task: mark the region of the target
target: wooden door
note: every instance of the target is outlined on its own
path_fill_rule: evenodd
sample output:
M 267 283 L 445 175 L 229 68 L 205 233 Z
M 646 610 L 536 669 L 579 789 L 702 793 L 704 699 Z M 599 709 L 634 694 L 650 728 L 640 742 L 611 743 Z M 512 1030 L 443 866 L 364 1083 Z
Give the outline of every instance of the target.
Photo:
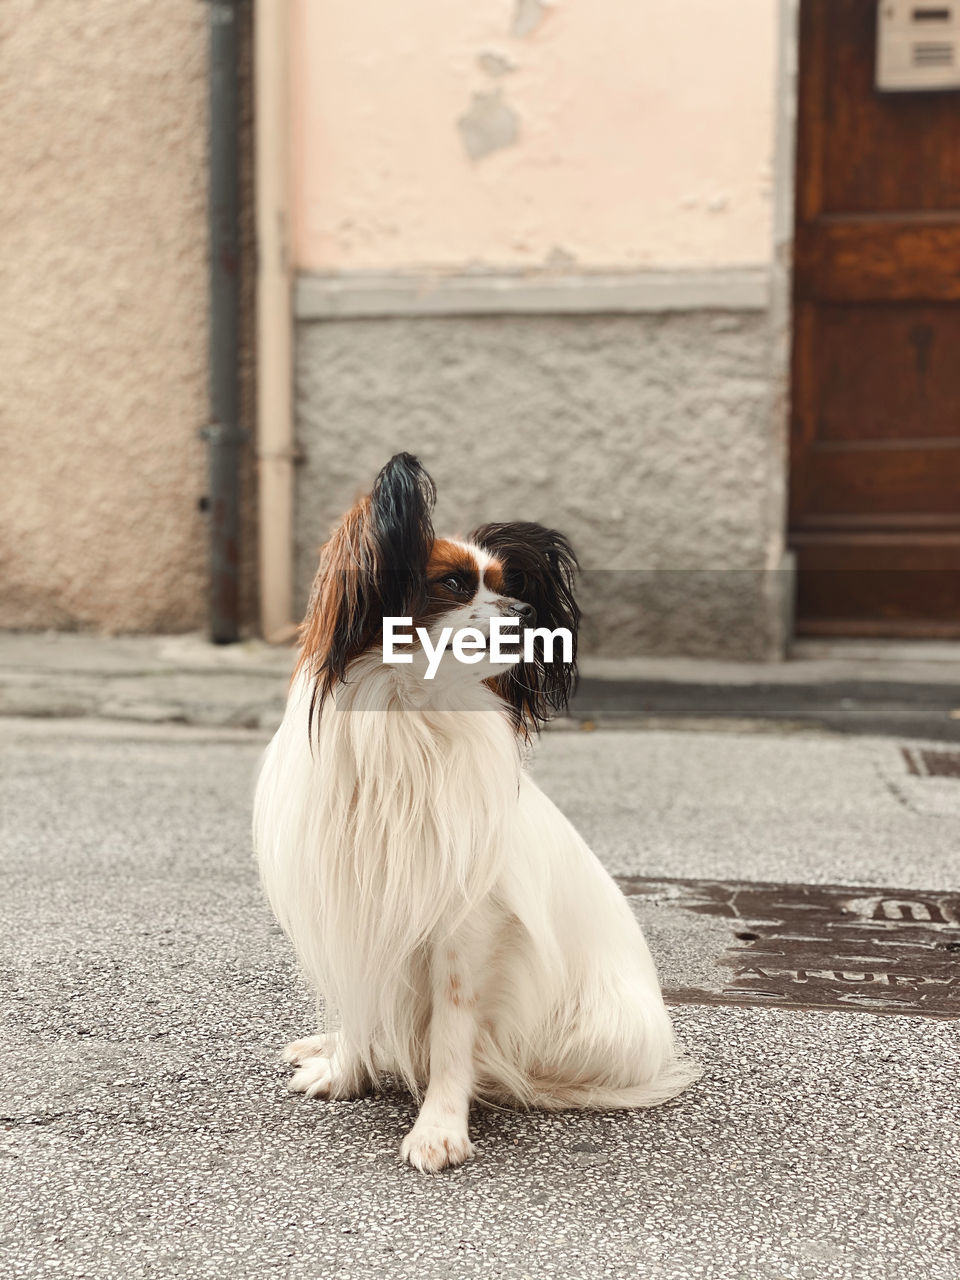
M 876 0 L 801 0 L 800 31 L 790 502 L 790 539 L 798 565 L 797 630 L 801 635 L 960 636 L 960 93 L 955 91 L 880 93 L 874 87 Z

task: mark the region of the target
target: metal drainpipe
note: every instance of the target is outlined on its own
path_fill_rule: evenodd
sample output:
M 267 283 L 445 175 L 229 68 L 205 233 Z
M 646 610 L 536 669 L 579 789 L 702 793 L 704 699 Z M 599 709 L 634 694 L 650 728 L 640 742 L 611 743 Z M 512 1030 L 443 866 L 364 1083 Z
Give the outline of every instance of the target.
M 293 385 L 290 218 L 290 156 L 291 106 L 289 98 L 291 24 L 298 20 L 288 0 L 255 0 L 254 16 L 255 78 L 255 156 L 257 255 L 257 424 L 260 623 L 263 637 L 271 643 L 288 643 L 297 634 L 294 622 L 294 468 L 297 455 L 292 397 Z
M 209 319 L 210 423 L 203 433 L 208 443 L 210 542 L 209 617 L 210 639 L 218 645 L 237 641 L 239 632 L 239 450 L 245 436 L 239 425 L 238 338 L 239 230 L 237 27 L 237 0 L 208 0 L 209 63 L 208 80 L 209 99 Z

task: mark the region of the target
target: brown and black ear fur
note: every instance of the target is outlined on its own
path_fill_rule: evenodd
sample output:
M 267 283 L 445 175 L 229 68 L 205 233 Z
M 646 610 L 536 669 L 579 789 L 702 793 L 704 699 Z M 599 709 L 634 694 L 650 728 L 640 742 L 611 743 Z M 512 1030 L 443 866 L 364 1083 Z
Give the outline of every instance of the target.
M 539 524 L 527 522 L 486 524 L 475 530 L 469 538 L 499 560 L 504 572 L 504 594 L 535 607 L 537 628 L 543 627 L 552 631 L 562 626 L 571 632 L 573 643 L 572 662 L 544 662 L 543 643 L 538 639 L 533 663 L 521 662 L 493 681 L 497 691 L 509 705 L 515 722 L 522 733 L 536 732 L 555 713 L 564 711 L 577 686 L 577 639 L 581 612 L 574 595 L 575 580 L 579 565 L 571 545 L 562 534 Z
M 431 516 L 437 492 L 431 478 L 412 454 L 399 452 L 381 470 L 370 494 L 358 500 L 323 546 L 307 612 L 300 634 L 301 652 L 297 671 L 307 668 L 313 681 L 310 724 L 332 690 L 346 679 L 349 664 L 379 640 L 385 616 L 413 616 L 422 606 L 426 590 L 426 565 L 434 539 Z

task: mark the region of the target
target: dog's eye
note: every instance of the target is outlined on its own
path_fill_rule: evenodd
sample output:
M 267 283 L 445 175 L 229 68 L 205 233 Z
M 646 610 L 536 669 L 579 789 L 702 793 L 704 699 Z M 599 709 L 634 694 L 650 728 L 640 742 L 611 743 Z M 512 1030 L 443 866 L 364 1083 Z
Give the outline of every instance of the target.
M 464 582 L 458 575 L 449 575 L 440 581 L 440 585 L 444 586 L 448 590 L 455 594 L 467 594 L 467 590 Z

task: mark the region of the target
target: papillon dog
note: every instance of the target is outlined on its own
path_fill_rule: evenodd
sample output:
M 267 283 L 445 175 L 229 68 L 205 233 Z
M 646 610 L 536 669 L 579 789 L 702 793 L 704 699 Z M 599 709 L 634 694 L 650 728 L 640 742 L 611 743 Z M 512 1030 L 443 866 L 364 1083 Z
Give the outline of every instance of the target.
M 284 718 L 264 757 L 255 794 L 254 839 L 265 892 L 323 1009 L 337 1026 L 288 1045 L 282 1056 L 295 1067 L 289 1088 L 308 1097 L 354 1098 L 391 1076 L 406 1084 L 420 1105 L 417 1119 L 401 1145 L 401 1158 L 423 1172 L 440 1171 L 473 1155 L 467 1123 L 471 1101 L 552 1109 L 648 1107 L 672 1098 L 700 1075 L 699 1066 L 678 1050 L 647 943 L 623 895 L 574 828 L 525 770 L 530 742 L 550 716 L 565 709 L 576 680 L 576 557 L 563 535 L 535 523 L 492 523 L 462 539 L 436 538 L 432 529 L 433 482 L 413 456 L 401 452 L 382 469 L 371 491 L 348 512 L 321 551 Z M 436 650 L 444 629 L 470 628 L 487 637 L 494 617 L 507 618 L 522 638 L 533 628 L 537 642 L 515 661 L 494 663 L 482 649 L 463 662 L 447 647 L 429 680 L 427 645 L 416 642 L 417 627 Z M 409 662 L 384 662 L 384 618 L 409 621 Z M 543 632 L 569 632 L 575 644 L 552 662 Z

